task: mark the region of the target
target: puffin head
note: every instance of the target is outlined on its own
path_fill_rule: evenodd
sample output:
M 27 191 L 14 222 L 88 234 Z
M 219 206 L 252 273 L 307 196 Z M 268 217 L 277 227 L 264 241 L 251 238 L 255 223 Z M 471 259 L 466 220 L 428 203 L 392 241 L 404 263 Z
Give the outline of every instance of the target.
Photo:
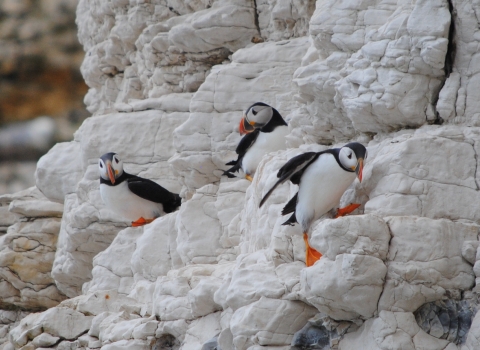
M 339 159 L 342 165 L 346 168 L 356 172 L 358 178 L 360 182 L 362 181 L 363 167 L 365 162 L 367 158 L 367 151 L 365 147 L 361 144 L 357 142 L 349 143 L 341 148 L 339 154 Z
M 252 132 L 256 129 L 262 128 L 264 126 L 269 122 L 272 117 L 274 112 L 272 107 L 266 104 L 261 102 L 257 102 L 250 106 L 245 112 L 240 122 L 239 127 L 239 131 L 241 135 L 243 135 Z
M 103 155 L 99 158 L 99 172 L 101 177 L 105 180 L 110 180 L 111 184 L 115 184 L 116 179 L 118 179 L 123 173 L 123 163 L 116 153 L 110 152 Z

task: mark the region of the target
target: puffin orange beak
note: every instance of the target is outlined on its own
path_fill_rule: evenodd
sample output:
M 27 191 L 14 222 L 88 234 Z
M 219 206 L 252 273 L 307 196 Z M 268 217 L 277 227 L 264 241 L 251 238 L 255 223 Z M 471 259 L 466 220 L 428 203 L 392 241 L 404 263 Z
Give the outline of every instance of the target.
M 112 167 L 111 162 L 107 161 L 106 165 L 109 178 L 112 184 L 115 184 L 115 177 L 114 172 Z
M 249 123 L 245 117 L 244 115 L 241 120 L 239 126 L 239 131 L 241 135 L 246 135 L 244 134 L 250 133 L 255 130 L 254 125 L 255 123 L 253 122 Z
M 362 182 L 363 172 L 363 165 L 364 159 L 359 157 L 357 166 L 355 170 L 355 171 L 360 182 Z

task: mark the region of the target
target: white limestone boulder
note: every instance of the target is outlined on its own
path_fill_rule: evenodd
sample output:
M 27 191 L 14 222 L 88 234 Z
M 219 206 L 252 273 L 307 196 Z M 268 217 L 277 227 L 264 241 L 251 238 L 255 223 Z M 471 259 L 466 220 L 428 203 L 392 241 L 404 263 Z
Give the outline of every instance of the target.
M 245 46 L 258 33 L 254 21 L 254 9 L 245 1 L 243 5 L 241 1 L 237 4 L 227 4 L 223 7 L 217 2 L 217 6 L 197 12 L 190 16 L 182 23 L 172 27 L 168 34 L 168 40 L 175 46 L 184 52 L 207 52 L 222 47 L 235 51 Z
M 118 224 L 109 220 L 98 223 L 98 211 L 94 206 L 87 202 L 82 203 L 76 194 L 66 195 L 63 223 L 60 230 L 55 258 L 52 269 L 52 275 L 59 289 L 70 298 L 81 294 L 81 290 L 83 283 L 91 279 L 92 261 L 94 256 L 100 251 L 106 249 L 113 240 L 118 232 L 125 227 L 125 223 Z
M 51 275 L 52 264 L 54 259 L 58 235 L 60 228 L 60 219 L 64 205 L 49 201 L 38 189 L 34 187 L 11 195 L 2 196 L 1 202 L 8 204 L 9 212 L 14 212 L 13 221 L 6 231 L 0 238 L 0 290 L 2 297 L 0 304 L 4 307 L 10 307 L 35 310 L 53 307 L 65 299 L 65 295 L 60 292 L 55 285 Z
M 6 235 L 2 236 L 0 240 L 2 248 L 0 252 L 0 267 L 2 298 L 3 304 L 34 309 L 55 306 L 66 297 L 53 285 L 53 280 L 50 273 L 55 252 L 55 246 L 60 225 L 59 219 L 40 219 L 32 222 L 18 223 L 10 227 Z
M 4 349 L 12 348 L 14 346 L 10 342 L 9 338 L 9 334 L 11 330 L 17 326 L 21 320 L 30 313 L 23 311 L 0 310 L 0 346 Z
M 109 247 L 104 251 L 99 254 L 93 259 L 92 280 L 84 284 L 83 289 L 84 293 L 93 292 L 103 290 L 117 289 L 121 293 L 126 294 L 130 293 L 133 283 L 133 273 L 131 267 L 131 258 L 136 246 L 137 239 L 142 235 L 144 227 L 138 227 L 136 228 L 128 228 L 119 232 Z
M 135 327 L 132 333 L 132 337 L 135 339 L 141 339 L 146 340 L 155 336 L 156 331 L 158 327 L 159 322 L 152 318 L 147 320 L 139 325 Z
M 372 318 L 377 309 L 378 302 L 384 285 L 387 268 L 380 259 L 369 255 L 345 254 L 338 254 L 333 261 L 324 256 L 311 267 L 302 270 L 301 279 L 302 293 L 306 300 L 320 311 L 337 320 L 350 320 L 360 317 L 365 319 Z
M 314 3 L 287 0 L 271 1 L 260 0 L 256 4 L 256 8 L 258 16 L 258 23 L 262 37 L 270 41 L 276 41 L 289 38 L 307 36 L 309 27 L 309 21 L 315 9 Z
M 302 298 L 300 294 L 300 272 L 304 267 L 304 263 L 300 261 L 290 263 L 286 263 L 275 266 L 274 262 L 267 257 L 265 250 L 261 250 L 256 253 L 240 255 L 237 260 L 235 265 L 224 278 L 222 284 L 215 293 L 214 300 L 226 310 L 236 310 L 253 302 L 258 300 L 263 297 L 277 299 L 298 300 Z
M 469 262 L 470 264 L 474 265 L 476 261 L 476 256 L 480 242 L 478 241 L 465 241 L 462 247 L 462 254 L 463 258 Z M 474 268 L 474 272 L 476 273 L 475 269 L 475 265 Z
M 453 292 L 469 290 L 473 287 L 475 278 L 472 265 L 462 258 L 462 248 L 465 241 L 477 240 L 478 226 L 474 224 L 455 222 L 443 219 L 437 220 L 415 217 L 392 217 L 387 220 L 392 236 L 388 258 L 388 271 L 386 277 L 386 282 L 378 306 L 380 310 L 413 312 L 424 303 L 443 299 L 447 291 Z
M 217 211 L 217 216 L 222 228 L 222 235 L 220 238 L 220 243 L 225 250 L 221 257 L 221 261 L 230 261 L 235 259 L 238 253 L 238 245 L 240 241 L 241 235 L 239 227 L 240 216 L 245 204 L 246 191 L 250 184 L 249 180 L 241 180 L 235 179 L 235 181 L 229 181 L 221 182 L 217 194 L 217 199 L 215 203 L 215 208 Z
M 10 341 L 17 347 L 21 347 L 41 334 L 45 332 L 54 337 L 66 339 L 75 339 L 89 329 L 94 316 L 86 316 L 81 313 L 65 307 L 54 307 L 42 313 L 34 313 L 29 315 L 22 320 L 19 325 L 10 332 Z
M 175 225 L 178 212 L 175 212 L 157 219 L 152 223 L 144 228 L 143 233 L 136 239 L 134 250 L 131 256 L 131 267 L 133 275 L 137 280 L 144 279 L 152 282 L 156 281 L 157 277 L 166 275 L 172 268 L 179 268 L 184 265 L 176 249 L 177 244 L 176 241 L 177 233 Z
M 62 204 L 43 200 L 15 200 L 10 203 L 9 210 L 10 212 L 33 218 L 38 217 L 57 217 L 61 218 L 63 213 L 64 208 Z
M 154 320 L 151 318 L 142 318 L 137 315 L 131 314 L 127 314 L 127 312 L 115 313 L 108 316 L 101 321 L 99 325 L 99 340 L 104 344 L 114 343 L 119 341 L 132 339 L 134 330 L 142 328 L 140 327 L 145 324 Z M 150 333 L 145 335 L 145 338 L 154 336 L 158 322 L 154 322 L 154 327 Z
M 79 142 L 81 147 L 81 158 L 85 168 L 89 164 L 97 164 L 98 158 L 106 152 L 117 152 L 123 161 L 128 172 L 128 163 L 142 165 L 167 160 L 174 152 L 171 135 L 172 131 L 189 116 L 185 113 L 166 113 L 162 111 L 147 110 L 130 114 L 121 113 L 105 115 L 99 117 L 86 119 L 76 134 L 75 140 Z M 102 130 L 97 136 L 96 130 Z M 135 157 L 135 163 L 129 160 Z M 137 122 L 137 118 L 141 119 L 142 123 Z M 168 188 L 167 184 L 163 185 Z
M 312 48 L 309 55 L 305 57 L 305 64 L 295 72 L 294 80 L 298 85 L 301 99 L 306 105 L 304 109 L 293 115 L 292 121 L 297 127 L 292 136 L 301 141 L 306 133 L 314 141 L 333 142 L 354 136 L 354 130 L 362 132 L 387 132 L 406 126 L 417 127 L 436 119 L 434 103 L 444 80 L 444 68 L 451 17 L 447 1 L 439 0 L 434 2 L 398 3 L 391 7 L 373 7 L 368 3 L 353 3 L 340 7 L 327 1 L 318 1 L 310 22 L 310 33 L 312 37 Z
M 472 145 L 475 133 L 469 134 L 456 127 L 447 127 L 440 129 L 426 127 L 413 132 L 404 133 L 391 139 L 389 138 L 369 148 L 373 157 L 368 159 L 365 169 L 362 187 L 369 195 L 370 199 L 365 205 L 365 213 L 370 213 L 381 216 L 398 215 L 411 215 L 424 216 L 432 218 L 445 218 L 453 220 L 463 219 L 477 221 L 480 217 L 473 206 L 465 204 L 477 201 L 477 176 L 475 170 L 477 166 L 476 150 Z
M 212 263 L 217 261 L 217 257 L 222 253 L 223 249 L 220 243 L 220 238 L 222 234 L 222 228 L 218 219 L 217 213 L 215 208 L 216 194 L 218 187 L 214 185 L 207 185 L 197 191 L 191 199 L 181 206 L 176 220 L 177 239 L 177 244 L 176 249 L 184 264 L 195 263 L 199 264 Z M 193 216 L 195 220 L 189 219 Z
M 302 328 L 309 318 L 315 315 L 317 310 L 299 301 L 292 301 L 273 299 L 262 297 L 261 299 L 246 306 L 242 307 L 235 311 L 230 321 L 230 329 L 233 336 L 233 344 L 236 349 L 246 349 L 255 344 L 263 346 L 273 346 L 286 345 L 290 343 L 294 333 Z
M 149 350 L 151 347 L 150 343 L 146 341 L 140 340 L 122 340 L 120 341 L 108 344 L 102 346 L 102 349 L 109 350 Z
M 408 312 L 393 312 L 381 311 L 377 318 L 373 318 L 365 322 L 360 329 L 355 332 L 346 334 L 344 338 L 339 343 L 339 350 L 345 350 L 355 348 L 360 344 L 363 348 L 372 350 L 389 349 L 432 349 L 430 350 L 458 349 L 455 345 L 443 339 L 439 339 L 429 335 L 419 328 L 416 322 L 414 315 Z
M 214 297 L 215 292 L 219 289 L 222 281 L 220 278 L 214 277 L 204 277 L 197 282 L 199 283 L 187 293 L 188 303 L 192 311 L 193 317 L 205 316 L 213 313 L 217 311 L 221 311 L 222 307 L 215 302 Z
M 182 343 L 182 348 L 184 349 L 193 350 L 201 348 L 203 344 L 215 336 L 221 331 L 220 312 L 215 312 L 209 314 L 205 316 L 192 321 L 188 326 L 185 332 L 185 336 Z
M 286 287 L 278 277 L 275 271 L 275 265 L 267 260 L 264 253 L 260 251 L 256 254 L 252 254 L 241 256 L 237 259 L 236 265 L 227 279 L 225 279 L 221 289 L 219 289 L 215 296 L 215 300 L 222 305 L 224 309 L 230 308 L 234 311 L 240 308 L 258 300 L 263 297 L 274 299 L 280 299 L 287 291 Z
M 220 286 L 223 278 L 232 267 L 232 263 L 223 263 L 221 264 L 193 264 L 176 270 L 172 270 L 165 276 L 159 276 L 156 282 L 152 297 L 152 315 L 157 315 L 162 321 L 189 320 L 196 318 L 221 309 L 220 306 L 214 298 L 214 294 Z
M 316 249 L 331 260 L 335 260 L 335 257 L 340 254 L 355 254 L 372 256 L 385 261 L 389 248 L 390 235 L 388 225 L 379 217 L 372 215 L 352 215 L 334 219 L 327 219 L 320 222 L 313 228 L 309 242 Z
M 78 142 L 66 142 L 56 144 L 53 148 L 38 161 L 35 176 L 36 187 L 48 198 L 53 201 L 63 203 L 66 195 L 75 192 L 76 186 L 83 175 L 84 170 L 83 165 L 79 160 L 78 155 L 80 152 L 80 146 Z
M 46 348 L 56 344 L 60 339 L 59 337 L 55 337 L 47 333 L 43 333 L 33 339 L 32 343 L 35 347 L 36 348 L 42 348 L 42 347 Z
M 139 313 L 141 306 L 137 300 L 128 297 L 118 292 L 115 288 L 114 290 L 104 290 L 86 294 L 70 299 L 64 301 L 58 306 L 68 307 L 74 310 L 89 316 L 91 315 L 96 316 L 105 312 L 118 312 L 127 310 L 133 313 Z

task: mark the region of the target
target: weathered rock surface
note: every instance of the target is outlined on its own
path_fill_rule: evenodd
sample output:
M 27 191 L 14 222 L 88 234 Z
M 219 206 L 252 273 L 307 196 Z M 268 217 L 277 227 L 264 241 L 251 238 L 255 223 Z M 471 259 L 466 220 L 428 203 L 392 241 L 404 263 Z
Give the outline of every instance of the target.
M 447 340 L 439 339 L 429 335 L 422 330 L 418 326 L 412 313 L 397 312 L 381 311 L 376 319 L 367 320 L 357 332 L 346 334 L 344 338 L 339 344 L 339 349 L 342 350 L 356 348 L 360 343 L 363 348 L 375 350 L 386 349 L 426 349 L 456 349 L 456 345 L 452 348 Z
M 59 349 L 162 349 L 285 350 L 291 347 L 384 350 L 404 349 L 473 350 L 479 348 L 479 315 L 474 316 L 480 282 L 478 149 L 480 136 L 475 109 L 478 24 L 471 2 L 423 1 L 315 2 L 293 1 L 114 1 L 82 0 L 78 8 L 79 35 L 87 53 L 81 70 L 90 89 L 85 101 L 93 116 L 84 122 L 72 142 L 55 146 L 37 165 L 37 186 L 54 204 L 39 203 L 45 212 L 64 202 L 64 213 L 51 274 L 59 291 L 71 298 L 43 313 L 30 315 L 10 331 L 9 349 L 55 345 Z M 346 192 L 340 204 L 361 203 L 355 215 L 334 219 L 328 213 L 311 226 L 311 244 L 324 255 L 313 267 L 305 268 L 304 244 L 299 226 L 282 226 L 281 208 L 296 193 L 297 185 L 283 183 L 260 210 L 259 201 L 277 179 L 276 172 L 288 159 L 305 151 L 319 151 L 353 140 L 363 142 L 369 148 L 362 183 L 356 181 Z M 184 198 L 180 209 L 138 229 L 105 209 L 98 192 L 97 156 L 109 151 L 120 153 L 128 172 L 153 179 Z M 288 149 L 265 155 L 252 182 L 220 177 L 225 163 L 235 157 L 234 149 L 240 138 L 236 129 L 242 110 L 257 100 L 274 105 L 289 123 Z M 449 314 L 447 327 L 444 308 L 433 308 L 450 298 L 461 305 L 468 299 L 472 320 L 471 327 Z M 11 226 L 26 210 L 33 215 L 35 206 L 14 202 L 8 215 L 1 216 L 1 228 Z M 66 335 L 65 323 L 51 321 L 55 314 L 61 320 L 78 320 L 78 329 Z M 429 310 L 417 324 L 415 316 Z M 51 223 L 59 218 L 35 219 Z
M 0 198 L 4 209 L 8 204 L 8 213 L 2 216 L 2 225 L 9 226 L 0 237 L 0 293 L 1 297 L 0 304 L 2 308 L 24 309 L 29 310 L 47 309 L 56 305 L 66 297 L 56 288 L 51 273 L 63 209 L 63 205 L 50 201 L 35 188 L 30 189 L 11 195 L 5 195 Z
M 9 341 L 9 332 L 18 325 L 21 320 L 28 315 L 28 312 L 7 310 L 0 310 L 0 348 L 5 349 L 11 348 L 11 345 Z
M 392 240 L 390 245 L 389 260 L 386 282 L 378 307 L 384 309 L 395 311 L 408 311 L 412 312 L 425 303 L 438 300 L 445 296 L 447 291 L 457 293 L 471 289 L 474 285 L 474 278 L 472 266 L 462 258 L 461 249 L 465 240 L 471 240 L 476 238 L 478 233 L 478 225 L 455 223 L 445 220 L 433 220 L 425 218 L 401 217 L 392 217 L 388 221 L 392 234 Z M 411 241 L 417 237 L 421 231 L 422 240 L 417 240 L 415 247 L 412 247 Z

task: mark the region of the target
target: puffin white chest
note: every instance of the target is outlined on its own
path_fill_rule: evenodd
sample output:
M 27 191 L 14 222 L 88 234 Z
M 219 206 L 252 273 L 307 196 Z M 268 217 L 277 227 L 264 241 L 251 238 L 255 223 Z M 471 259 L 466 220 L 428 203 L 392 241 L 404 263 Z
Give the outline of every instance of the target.
M 246 174 L 253 175 L 255 172 L 261 160 L 265 154 L 279 150 L 286 149 L 285 137 L 288 133 L 288 127 L 283 125 L 281 126 L 277 126 L 272 132 L 266 133 L 260 132 L 254 143 L 246 153 L 243 158 L 241 167 Z
M 109 186 L 105 184 L 100 184 L 100 193 L 103 200 L 108 209 L 125 218 L 132 221 L 137 221 L 141 216 L 145 219 L 154 219 L 164 214 L 163 208 L 162 204 L 149 201 L 138 196 L 131 192 L 126 181 L 125 181 L 115 186 Z
M 339 202 L 343 194 L 356 178 L 355 172 L 349 172 L 340 167 L 335 158 L 332 154 L 327 153 L 322 155 L 306 169 L 301 179 L 296 210 L 296 216 L 297 220 L 302 226 L 305 232 L 308 229 L 311 223 L 335 207 Z

